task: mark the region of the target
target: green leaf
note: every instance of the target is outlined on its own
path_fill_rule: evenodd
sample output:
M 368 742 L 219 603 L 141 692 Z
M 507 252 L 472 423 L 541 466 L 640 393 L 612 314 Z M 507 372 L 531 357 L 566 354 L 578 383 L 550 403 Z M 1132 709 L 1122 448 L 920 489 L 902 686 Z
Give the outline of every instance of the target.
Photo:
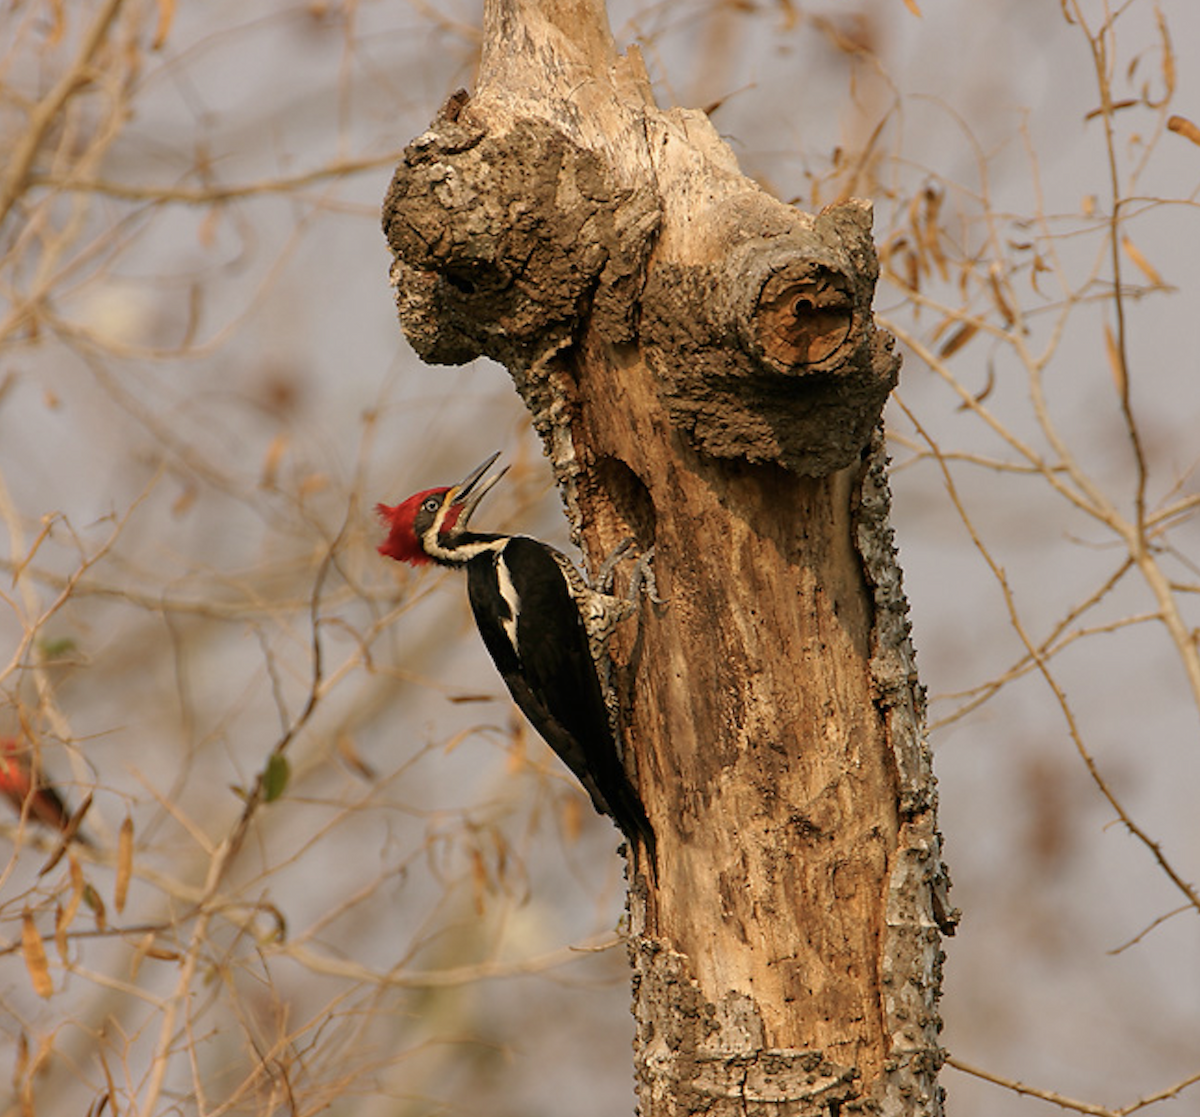
M 269 803 L 279 798 L 283 793 L 287 785 L 290 775 L 290 767 L 285 756 L 280 753 L 275 753 L 270 757 L 263 776 L 262 787 L 264 801 Z
M 51 661 L 65 658 L 73 654 L 77 649 L 76 641 L 68 636 L 55 639 L 44 639 L 38 644 L 43 661 Z

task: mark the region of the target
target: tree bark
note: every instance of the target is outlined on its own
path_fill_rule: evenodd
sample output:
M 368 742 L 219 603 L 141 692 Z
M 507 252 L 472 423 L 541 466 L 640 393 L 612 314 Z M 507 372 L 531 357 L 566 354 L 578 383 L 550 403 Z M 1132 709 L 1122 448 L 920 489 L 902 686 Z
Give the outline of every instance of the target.
M 812 216 L 782 204 L 747 179 L 702 112 L 657 109 L 636 48 L 617 56 L 600 0 L 488 0 L 478 90 L 453 96 L 398 167 L 383 211 L 401 324 L 420 355 L 431 363 L 458 363 L 485 354 L 507 365 L 544 441 L 582 548 L 595 558 L 629 537 L 651 548 L 662 606 L 646 606 L 613 640 L 624 746 L 658 839 L 658 877 L 639 873 L 630 894 L 640 1108 L 644 1115 L 938 1114 L 940 930 L 951 931 L 923 709 L 891 536 L 880 415 L 900 362 L 870 313 L 877 271 L 868 203 L 852 200 Z

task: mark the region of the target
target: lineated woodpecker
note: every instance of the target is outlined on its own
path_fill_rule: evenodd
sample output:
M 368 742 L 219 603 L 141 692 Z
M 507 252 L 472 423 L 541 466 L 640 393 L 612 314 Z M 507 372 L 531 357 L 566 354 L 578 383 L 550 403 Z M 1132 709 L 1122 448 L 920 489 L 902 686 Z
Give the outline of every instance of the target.
M 0 738 L 0 792 L 8 798 L 17 812 L 30 820 L 61 832 L 81 844 L 91 846 L 90 840 L 79 832 L 70 812 L 56 789 L 46 781 L 40 772 L 35 772 L 31 748 L 14 738 Z
M 380 503 L 376 509 L 389 533 L 377 550 L 387 557 L 414 565 L 432 563 L 466 570 L 470 605 L 483 640 L 519 709 L 586 789 L 597 811 L 610 816 L 636 850 L 640 840 L 654 865 L 654 832 L 620 758 L 598 668 L 606 641 L 618 622 L 633 611 L 634 604 L 590 587 L 565 554 L 529 536 L 472 532 L 467 525 L 473 511 L 507 469 L 483 478 L 500 454 L 491 456 L 457 485 L 418 492 L 395 507 Z

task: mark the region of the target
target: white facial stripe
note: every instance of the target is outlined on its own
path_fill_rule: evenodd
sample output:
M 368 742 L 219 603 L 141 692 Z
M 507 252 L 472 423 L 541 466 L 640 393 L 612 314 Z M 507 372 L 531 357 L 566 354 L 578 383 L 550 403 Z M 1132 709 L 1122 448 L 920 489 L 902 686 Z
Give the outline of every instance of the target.
M 497 556 L 496 565 L 499 591 L 509 610 L 510 616 L 502 620 L 502 625 L 514 650 L 519 654 L 517 642 L 517 619 L 520 601 L 519 596 L 511 578 L 510 573 L 502 552 Z
M 430 529 L 431 534 L 435 542 L 441 533 L 442 526 L 449 511 L 453 505 L 447 500 L 442 505 L 437 514 Z
M 508 540 L 503 539 L 465 543 L 460 542 L 448 547 L 441 546 L 437 532 L 432 529 L 423 537 L 422 548 L 431 558 L 443 559 L 456 564 L 462 564 L 487 551 L 499 551 Z

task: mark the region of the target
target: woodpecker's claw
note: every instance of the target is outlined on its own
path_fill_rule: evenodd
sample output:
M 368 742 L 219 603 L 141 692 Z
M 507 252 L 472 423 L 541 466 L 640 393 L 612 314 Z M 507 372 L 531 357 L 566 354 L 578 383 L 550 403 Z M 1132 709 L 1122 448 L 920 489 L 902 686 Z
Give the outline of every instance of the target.
M 668 604 L 667 600 L 658 596 L 656 581 L 652 563 L 656 548 L 652 546 L 639 555 L 632 575 L 629 595 L 631 600 L 636 600 L 638 592 L 644 586 L 646 594 L 652 603 L 660 606 Z
M 616 567 L 619 561 L 633 545 L 635 541 L 633 537 L 629 537 L 616 546 L 602 562 L 595 581 L 595 587 L 598 591 L 607 595 L 611 595 Z
M 628 590 L 624 599 L 630 606 L 636 602 L 640 591 L 644 588 L 651 602 L 657 605 L 667 605 L 667 600 L 659 597 L 652 563 L 655 551 L 653 546 L 638 554 Z M 616 566 L 635 544 L 634 537 L 629 537 L 616 546 L 602 563 L 595 580 L 594 589 L 607 596 L 612 596 L 613 584 Z

